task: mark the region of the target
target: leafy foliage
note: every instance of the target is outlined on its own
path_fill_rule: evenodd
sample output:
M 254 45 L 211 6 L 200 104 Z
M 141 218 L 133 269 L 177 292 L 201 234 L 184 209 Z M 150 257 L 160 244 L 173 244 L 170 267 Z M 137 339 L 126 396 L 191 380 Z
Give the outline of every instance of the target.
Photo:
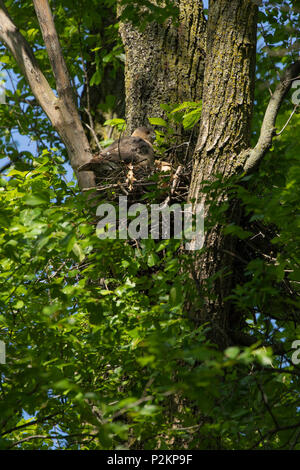
M 7 344 L 7 363 L 1 366 L 1 395 L 2 447 L 52 448 L 58 441 L 63 448 L 104 448 L 126 447 L 129 439 L 133 448 L 172 448 L 184 440 L 193 448 L 205 448 L 218 445 L 213 436 L 222 433 L 224 445 L 229 448 L 244 448 L 257 439 L 256 428 L 262 419 L 262 432 L 268 432 L 271 423 L 264 410 L 264 403 L 255 384 L 258 380 L 271 400 L 278 403 L 277 417 L 288 423 L 297 412 L 296 380 L 291 381 L 287 370 L 283 369 L 280 374 L 271 374 L 277 358 L 271 360 L 270 351 L 260 347 L 231 348 L 221 354 L 205 338 L 205 327 L 195 328 L 184 309 L 187 296 L 198 297 L 194 284 L 181 268 L 189 258 L 175 256 L 178 245 L 173 241 L 156 242 L 147 239 L 138 247 L 129 245 L 121 240 L 99 240 L 95 233 L 92 214 L 87 213 L 85 198 L 79 195 L 74 197 L 74 186 L 62 182 L 63 169 L 60 157 L 53 152 L 33 159 L 36 169 L 29 171 L 11 170 L 8 181 L 2 180 L 1 203 L 1 218 L 3 229 L 1 240 L 1 337 Z M 258 298 L 253 296 L 250 286 L 245 285 L 249 297 L 238 292 L 245 308 L 249 298 L 258 305 Z M 202 409 L 206 424 L 202 426 L 191 407 L 191 401 Z M 256 362 L 267 368 L 265 373 L 247 374 Z M 285 401 L 280 404 L 288 389 L 290 394 L 288 414 Z M 264 279 L 273 296 L 272 276 Z M 261 319 L 254 328 L 264 335 Z M 261 265 L 252 264 L 252 269 L 266 269 Z M 242 434 L 247 434 L 247 444 L 240 440 Z M 265 288 L 260 291 L 268 297 L 269 293 Z M 286 331 L 275 335 L 284 338 Z M 43 438 L 28 439 L 42 434 Z M 201 438 L 197 433 L 201 425 Z
M 156 137 L 156 149 L 157 153 L 162 154 L 171 146 L 175 143 L 176 130 L 176 126 L 181 126 L 188 131 L 193 130 L 200 121 L 202 106 L 201 102 L 184 102 L 180 104 L 162 104 L 160 105 L 165 114 L 165 119 L 158 117 L 149 117 L 148 119 L 150 124 L 154 126 Z
M 1 48 L 1 61 L 17 78 L 16 88 L 7 92 L 7 105 L 0 105 L 1 129 L 1 157 L 8 156 L 13 164 L 3 172 L 0 182 L 0 339 L 6 343 L 6 364 L 0 364 L 0 448 L 5 449 L 121 449 L 177 449 L 299 449 L 299 365 L 292 361 L 293 342 L 299 338 L 299 205 L 299 114 L 295 114 L 285 131 L 274 141 L 274 146 L 255 175 L 225 181 L 221 178 L 206 188 L 213 203 L 224 190 L 230 199 L 220 208 L 212 203 L 208 224 L 220 223 L 226 235 L 239 239 L 239 282 L 231 297 L 243 320 L 239 333 L 254 339 L 250 346 L 235 345 L 221 352 L 207 338 L 210 325 L 195 326 L 191 312 L 186 306 L 191 298 L 197 306 L 203 301 L 203 293 L 190 275 L 190 255 L 181 251 L 177 240 L 145 240 L 137 244 L 120 240 L 101 240 L 96 236 L 94 212 L 73 181 L 66 182 L 65 150 L 31 95 L 12 58 Z M 122 49 L 117 41 L 115 20 L 105 21 L 115 10 L 115 1 L 97 1 L 53 1 L 56 23 L 74 85 L 80 95 L 85 78 L 82 60 L 95 66 L 91 80 L 96 88 L 108 73 L 116 76 L 122 65 Z M 276 72 L 292 60 L 294 48 L 285 55 L 268 56 L 261 29 L 258 55 L 256 101 L 253 136 L 256 142 L 269 92 L 277 80 Z M 276 51 L 293 44 L 298 18 L 284 7 L 295 7 L 293 2 L 263 2 L 261 23 Z M 199 103 L 164 105 L 165 119 L 150 117 L 151 124 L 160 129 L 156 131 L 158 147 L 163 151 L 172 140 L 175 124 L 190 130 L 198 121 L 202 112 Z M 5 3 L 36 52 L 42 69 L 52 84 L 50 69 L 31 2 L 11 0 Z M 143 9 L 144 27 L 149 20 L 163 21 L 177 14 L 171 3 L 139 2 L 138 7 L 127 0 L 123 14 L 134 22 Z M 237 199 L 241 201 L 244 215 L 240 225 L 229 223 L 226 217 L 228 206 Z M 21 151 L 13 136 L 14 129 L 36 143 L 36 151 Z M 287 96 L 277 123 L 279 130 L 284 126 L 292 110 L 291 96 Z M 122 130 L 124 121 L 115 118 L 106 123 Z

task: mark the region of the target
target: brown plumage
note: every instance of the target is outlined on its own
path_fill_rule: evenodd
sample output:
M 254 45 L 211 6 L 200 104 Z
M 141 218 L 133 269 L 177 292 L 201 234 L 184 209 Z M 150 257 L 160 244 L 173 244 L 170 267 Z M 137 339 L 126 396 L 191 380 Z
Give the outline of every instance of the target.
M 154 162 L 154 152 L 152 144 L 153 138 L 153 131 L 146 127 L 139 127 L 134 131 L 130 137 L 124 137 L 116 141 L 93 157 L 91 161 L 81 166 L 78 171 L 89 171 L 100 172 L 119 168 L 122 161 L 126 164 L 132 163 L 135 168 L 142 168 L 151 167 Z

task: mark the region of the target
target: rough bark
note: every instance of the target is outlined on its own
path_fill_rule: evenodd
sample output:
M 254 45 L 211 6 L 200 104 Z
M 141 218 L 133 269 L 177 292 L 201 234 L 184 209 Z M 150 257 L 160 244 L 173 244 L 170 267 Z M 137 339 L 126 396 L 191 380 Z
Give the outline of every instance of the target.
M 162 116 L 163 112 L 160 106 L 161 103 L 179 103 L 185 101 L 197 101 L 201 99 L 204 67 L 205 33 L 205 18 L 203 14 L 203 6 L 201 0 L 183 0 L 175 2 L 179 5 L 180 12 L 178 28 L 170 20 L 161 25 L 153 22 L 146 27 L 145 31 L 141 32 L 130 23 L 120 23 L 120 33 L 125 47 L 126 61 L 125 72 L 126 110 L 127 124 L 129 134 L 136 127 L 148 124 L 148 117 Z
M 203 89 L 203 104 L 199 136 L 196 149 L 189 199 L 204 203 L 206 215 L 209 208 L 203 186 L 205 181 L 213 181 L 216 174 L 221 174 L 225 178 L 234 174 L 243 163 L 244 150 L 249 148 L 254 85 L 256 39 L 257 7 L 249 0 L 217 0 L 210 2 L 207 30 L 207 41 L 205 71 Z M 228 344 L 227 332 L 237 320 L 233 317 L 232 307 L 225 299 L 229 295 L 234 284 L 233 265 L 235 247 L 233 240 L 225 239 L 218 225 L 206 232 L 205 245 L 205 253 L 199 256 L 195 254 L 195 279 L 203 288 L 207 287 L 213 295 L 208 297 L 197 313 L 199 323 L 209 321 L 213 328 L 213 338 L 220 346 Z M 237 210 L 232 208 L 230 217 L 232 221 L 239 216 Z M 215 275 L 222 272 L 220 276 Z

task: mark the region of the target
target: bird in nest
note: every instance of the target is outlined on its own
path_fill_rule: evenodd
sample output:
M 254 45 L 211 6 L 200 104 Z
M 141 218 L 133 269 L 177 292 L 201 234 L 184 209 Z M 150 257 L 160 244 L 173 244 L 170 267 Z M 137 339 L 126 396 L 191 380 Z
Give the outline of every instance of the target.
M 154 140 L 154 133 L 149 127 L 140 127 L 135 129 L 131 136 L 123 137 L 115 141 L 108 147 L 104 149 L 96 155 L 88 162 L 79 167 L 78 171 L 93 171 L 96 173 L 101 173 L 105 171 L 115 170 L 119 168 L 122 163 L 129 164 L 135 168 L 151 168 L 154 164 L 154 156 L 155 156 L 152 144 Z

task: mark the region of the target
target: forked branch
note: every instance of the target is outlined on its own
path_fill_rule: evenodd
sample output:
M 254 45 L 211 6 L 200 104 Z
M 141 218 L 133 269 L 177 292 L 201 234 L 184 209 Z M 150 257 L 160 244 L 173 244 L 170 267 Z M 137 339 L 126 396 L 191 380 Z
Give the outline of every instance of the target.
M 55 121 L 56 110 L 55 109 L 55 103 L 57 99 L 41 70 L 37 62 L 30 46 L 12 21 L 2 0 L 0 0 L 0 40 L 8 47 L 30 86 L 32 92 L 42 108 L 47 114 L 51 122 Z
M 56 81 L 58 96 L 57 98 L 41 70 L 30 46 L 12 21 L 2 0 L 0 0 L 0 39 L 10 50 L 28 83 L 34 96 L 59 134 L 67 149 L 71 165 L 77 176 L 81 189 L 95 186 L 94 176 L 92 172 L 84 172 L 78 173 L 77 169 L 91 160 L 91 152 L 89 143 L 81 122 L 74 99 L 66 65 L 62 54 L 49 5 L 48 0 L 35 0 L 34 2 L 53 72 Z

